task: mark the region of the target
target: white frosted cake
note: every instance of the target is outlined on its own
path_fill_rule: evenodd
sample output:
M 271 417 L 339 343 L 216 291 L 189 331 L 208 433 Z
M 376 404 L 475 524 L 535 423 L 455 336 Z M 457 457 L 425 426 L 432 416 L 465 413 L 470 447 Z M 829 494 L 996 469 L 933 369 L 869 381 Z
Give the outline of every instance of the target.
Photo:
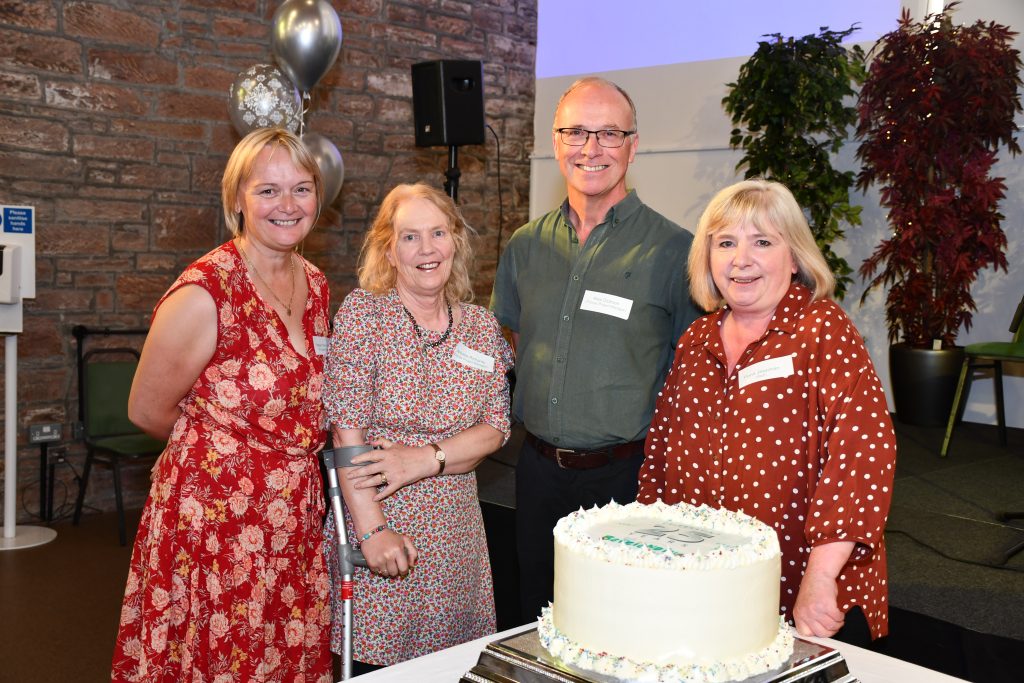
M 701 506 L 632 503 L 623 507 L 613 502 L 605 507 L 578 511 L 560 520 L 554 530 L 555 552 L 554 604 L 542 612 L 538 632 L 543 645 L 563 662 L 625 680 L 672 682 L 712 682 L 738 680 L 782 666 L 793 650 L 793 632 L 779 614 L 781 557 L 776 531 L 747 515 Z

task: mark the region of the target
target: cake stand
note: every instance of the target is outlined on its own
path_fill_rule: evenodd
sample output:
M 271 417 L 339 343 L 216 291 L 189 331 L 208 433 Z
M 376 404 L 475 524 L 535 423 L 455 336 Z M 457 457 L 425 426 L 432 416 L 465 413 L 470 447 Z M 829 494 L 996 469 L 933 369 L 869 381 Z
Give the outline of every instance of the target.
M 549 653 L 541 644 L 536 628 L 488 644 L 480 656 L 477 664 L 460 679 L 461 683 L 616 683 L 629 683 L 623 680 L 566 664 Z M 743 679 L 743 683 L 857 683 L 857 679 L 852 676 L 840 652 L 834 649 L 795 637 L 793 652 L 788 661 L 777 669 Z

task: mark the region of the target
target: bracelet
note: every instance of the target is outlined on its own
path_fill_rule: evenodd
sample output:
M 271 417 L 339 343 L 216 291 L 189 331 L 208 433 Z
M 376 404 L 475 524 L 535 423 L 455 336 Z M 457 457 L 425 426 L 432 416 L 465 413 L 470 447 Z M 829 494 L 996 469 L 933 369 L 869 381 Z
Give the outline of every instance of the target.
M 376 534 L 390 527 L 386 521 L 375 528 L 366 533 L 362 535 L 360 539 L 360 543 L 364 542 Z

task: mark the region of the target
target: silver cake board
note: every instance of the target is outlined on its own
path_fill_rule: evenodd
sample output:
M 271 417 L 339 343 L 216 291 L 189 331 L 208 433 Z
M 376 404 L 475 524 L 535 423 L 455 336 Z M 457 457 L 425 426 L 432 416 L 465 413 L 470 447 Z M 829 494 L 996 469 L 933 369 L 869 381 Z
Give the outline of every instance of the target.
M 620 679 L 579 668 L 565 663 L 551 655 L 540 643 L 536 628 L 488 644 L 480 656 L 477 664 L 460 679 L 460 683 L 594 683 L 624 683 Z M 788 661 L 777 669 L 743 679 L 743 683 L 858 683 L 850 673 L 840 651 L 796 637 L 794 641 L 794 650 Z

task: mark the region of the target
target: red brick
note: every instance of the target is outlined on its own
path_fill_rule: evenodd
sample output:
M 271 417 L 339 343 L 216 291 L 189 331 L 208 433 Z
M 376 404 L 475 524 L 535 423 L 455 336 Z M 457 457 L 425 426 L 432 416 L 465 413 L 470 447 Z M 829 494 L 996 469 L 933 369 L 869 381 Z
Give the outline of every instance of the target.
M 269 30 L 267 24 L 248 18 L 221 16 L 213 18 L 212 27 L 212 35 L 246 38 L 264 38 L 269 37 Z
M 237 72 L 228 69 L 209 66 L 201 66 L 185 69 L 185 87 L 190 89 L 215 91 L 224 97 L 225 107 L 228 103 L 227 94 L 232 84 L 237 76 Z
M 426 31 L 397 26 L 387 26 L 385 29 L 385 34 L 388 40 L 392 42 L 392 47 L 399 45 L 404 46 L 437 47 L 437 38 L 433 33 Z
M 156 44 L 160 34 L 160 24 L 140 16 L 138 12 L 120 10 L 108 5 L 89 2 L 69 2 L 64 7 L 64 29 L 67 34 L 100 39 L 107 42 L 145 46 L 149 47 Z
M 39 226 L 37 245 L 37 256 L 85 254 L 106 255 L 109 249 L 109 230 L 106 226 L 84 225 L 79 222 L 60 223 L 48 222 Z
M 0 173 L 7 178 L 30 178 L 40 180 L 48 179 L 69 182 L 82 174 L 82 164 L 78 159 L 4 151 L 0 149 Z
M 386 11 L 387 21 L 392 24 L 404 24 L 414 26 L 419 26 L 423 25 L 424 13 L 422 9 L 406 6 L 393 4 L 389 4 Z
M 156 165 L 135 165 L 127 166 L 122 170 L 120 179 L 122 184 L 129 186 L 147 187 L 160 189 L 170 187 L 189 188 L 189 174 L 187 169 L 168 167 L 165 163 Z
M 37 0 L 5 0 L 0 6 L 0 24 L 44 31 L 54 31 L 57 27 L 57 18 L 52 3 L 44 2 Z
M 145 207 L 138 202 L 124 202 L 77 199 L 56 199 L 56 219 L 66 221 L 80 221 L 84 222 L 93 221 L 141 221 L 145 216 Z
M 8 116 L 0 115 L 0 144 L 27 150 L 50 152 L 66 152 L 69 147 L 69 136 L 65 126 L 48 120 L 34 119 L 23 116 Z
M 450 16 L 435 14 L 429 14 L 427 17 L 426 27 L 431 30 L 436 32 L 464 36 L 474 33 L 477 29 L 472 22 L 465 19 Z
M 93 112 L 107 112 L 140 115 L 146 113 L 147 105 L 135 91 L 95 82 L 84 84 L 68 82 L 47 82 L 44 89 L 45 101 L 49 105 L 77 110 L 87 110 Z
M 158 206 L 154 208 L 152 244 L 159 249 L 189 249 L 208 250 L 216 246 L 216 235 L 220 208 L 205 206 Z
M 90 77 L 95 79 L 120 81 L 144 84 L 173 85 L 178 81 L 178 65 L 173 61 L 156 55 L 113 49 L 95 49 L 88 52 L 88 67 Z
M 65 39 L 35 34 L 26 34 L 8 30 L 0 30 L 0 67 L 28 68 L 53 73 L 74 74 L 81 73 L 81 46 L 77 43 Z
M 24 369 L 20 370 L 18 386 L 18 400 L 19 404 L 33 403 L 39 401 L 53 402 L 55 398 L 63 398 L 66 394 L 68 383 L 73 372 L 70 368 L 47 369 L 43 368 L 33 368 L 31 381 L 23 381 Z M 35 469 L 32 478 L 38 482 L 38 447 L 34 446 L 31 449 L 35 457 L 29 458 L 28 463 L 34 463 Z M 19 441 L 27 440 L 25 434 L 27 430 L 19 429 Z M 21 475 L 23 476 L 27 468 L 21 468 Z
M 181 140 L 200 141 L 205 138 L 206 131 L 203 125 L 185 123 L 156 121 L 149 119 L 132 118 L 128 119 L 115 119 L 110 122 L 110 132 L 150 137 L 162 140 Z
M 220 96 L 202 95 L 178 92 L 169 92 L 158 94 L 156 111 L 158 116 L 173 118 L 197 120 L 226 120 L 227 114 L 228 101 L 226 92 Z
M 383 4 L 382 0 L 346 0 L 343 11 L 339 11 L 344 28 L 346 25 L 344 18 L 350 15 L 355 15 L 367 17 L 375 17 L 380 16 L 382 10 Z
M 115 289 L 118 306 L 118 310 L 146 312 L 150 311 L 172 283 L 175 278 L 159 275 L 145 275 L 132 273 L 119 275 L 116 281 Z
M 52 318 L 33 315 L 24 316 L 22 333 L 19 345 L 19 359 L 26 360 L 36 358 L 44 358 L 62 355 L 65 336 Z
M 0 73 L 0 92 L 4 93 L 4 96 L 9 99 L 21 99 L 34 101 L 40 98 L 42 91 L 38 78 L 33 75 L 9 73 Z
M 375 72 L 367 75 L 367 90 L 370 92 L 377 92 L 392 96 L 403 97 L 410 97 L 412 92 L 411 77 L 411 71 L 406 71 L 396 72 L 393 71 L 389 72 Z
M 55 311 L 82 311 L 90 309 L 94 292 L 87 290 L 83 290 L 37 286 L 35 301 L 40 310 Z
M 109 160 L 122 159 L 139 161 L 152 160 L 154 156 L 154 142 L 148 139 L 91 135 L 76 135 L 73 144 L 73 151 L 76 156 L 83 157 L 95 157 Z
M 404 98 L 402 99 L 384 99 L 379 102 L 378 113 L 379 121 L 384 122 L 403 123 L 409 125 L 410 129 L 414 127 L 411 124 L 413 120 L 412 101 Z
M 205 9 L 233 11 L 244 12 L 250 14 L 256 14 L 259 4 L 256 0 L 184 0 L 181 4 L 183 8 L 193 7 Z
M 162 271 L 166 273 L 173 272 L 176 277 L 177 274 L 175 257 L 166 254 L 152 253 L 139 253 L 137 256 L 137 271 Z

